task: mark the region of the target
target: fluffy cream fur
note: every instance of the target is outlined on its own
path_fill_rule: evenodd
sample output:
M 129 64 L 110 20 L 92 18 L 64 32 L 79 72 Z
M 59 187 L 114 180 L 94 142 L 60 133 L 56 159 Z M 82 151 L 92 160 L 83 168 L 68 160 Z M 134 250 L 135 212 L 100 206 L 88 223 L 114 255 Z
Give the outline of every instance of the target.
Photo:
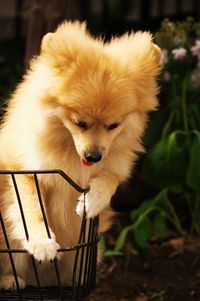
M 138 153 L 142 151 L 141 139 L 146 123 L 148 112 L 157 108 L 157 87 L 155 79 L 159 71 L 160 50 L 152 41 L 151 33 L 141 32 L 126 34 L 107 43 L 99 39 L 94 39 L 86 30 L 85 25 L 78 22 L 66 22 L 60 25 L 55 33 L 49 33 L 43 38 L 40 55 L 32 61 L 31 67 L 9 101 L 0 132 L 0 169 L 14 170 L 39 169 L 61 169 L 82 187 L 90 186 L 86 201 L 86 209 L 88 218 L 100 214 L 100 232 L 106 231 L 110 224 L 110 219 L 113 214 L 109 206 L 111 198 L 119 184 L 127 180 L 132 169 Z M 56 282 L 53 276 L 52 265 L 47 262 L 56 256 L 58 247 L 71 246 L 77 243 L 83 207 L 82 197 L 60 177 L 55 175 L 41 176 L 39 180 L 51 230 L 51 239 L 47 238 L 40 210 L 36 196 L 33 179 L 29 176 L 19 175 L 17 179 L 29 232 L 29 239 L 27 243 L 17 202 L 9 180 L 6 176 L 1 176 L 0 197 L 0 208 L 6 223 L 10 243 L 13 248 L 21 247 L 27 249 L 37 260 L 45 262 L 38 267 L 42 274 L 41 281 L 42 285 L 51 285 Z M 19 254 L 14 257 L 21 287 L 27 284 L 35 284 L 35 280 L 30 267 L 30 259 L 27 255 Z M 14 288 L 15 284 L 12 277 L 8 257 L 1 255 L 0 262 L 0 287 L 7 288 Z M 62 283 L 66 284 L 69 280 L 72 269 L 73 258 L 69 261 L 61 257 L 60 266 Z M 90 167 L 82 166 L 81 161 L 85 153 L 97 150 L 102 156 L 101 160 Z M 0 248 L 5 247 L 3 237 L 0 229 Z M 80 122 L 86 123 L 86 129 L 79 126 Z M 114 124 L 115 128 L 109 129 Z

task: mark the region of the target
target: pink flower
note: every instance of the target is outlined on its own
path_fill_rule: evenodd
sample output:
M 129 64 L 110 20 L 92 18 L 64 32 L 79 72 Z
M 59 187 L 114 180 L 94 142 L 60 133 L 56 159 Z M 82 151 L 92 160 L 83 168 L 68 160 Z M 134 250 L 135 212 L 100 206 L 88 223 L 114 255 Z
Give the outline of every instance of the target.
M 167 65 L 168 59 L 168 50 L 167 49 L 163 49 L 161 52 L 160 65 L 163 67 L 166 63 Z
M 198 60 L 200 60 L 200 40 L 196 40 L 196 42 L 194 46 L 192 48 L 191 46 L 191 51 L 194 56 L 197 56 Z
M 187 51 L 185 48 L 175 48 L 177 49 L 173 49 L 172 51 L 173 57 L 174 55 L 174 59 L 179 60 L 183 60 L 185 58 Z

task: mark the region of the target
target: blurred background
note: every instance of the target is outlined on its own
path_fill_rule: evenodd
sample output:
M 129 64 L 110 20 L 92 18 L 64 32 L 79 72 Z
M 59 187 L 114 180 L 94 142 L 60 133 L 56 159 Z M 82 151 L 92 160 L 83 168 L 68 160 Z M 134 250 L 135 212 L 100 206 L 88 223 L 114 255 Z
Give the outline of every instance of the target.
M 127 185 L 119 188 L 112 201 L 113 208 L 117 211 L 126 212 L 119 221 L 116 232 L 116 243 L 112 243 L 112 251 L 106 253 L 110 255 L 120 255 L 128 240 L 129 245 L 144 249 L 152 236 L 158 240 L 162 240 L 174 235 L 184 235 L 185 233 L 200 234 L 200 88 L 200 0 L 194 0 L 48 0 L 0 0 L 0 105 L 3 106 L 8 96 L 22 78 L 31 58 L 39 52 L 41 39 L 46 32 L 53 31 L 63 19 L 87 21 L 89 30 L 95 35 L 100 35 L 106 40 L 110 39 L 111 35 L 118 35 L 130 30 L 148 30 L 154 33 L 155 41 L 162 48 L 161 73 L 158 79 L 160 88 L 160 109 L 151 116 L 149 126 L 144 139 L 144 144 L 148 153 L 141 156 L 133 175 Z
M 1 70 L 0 79 L 1 84 L 0 89 L 0 100 L 5 99 L 10 91 L 15 85 L 16 79 L 20 79 L 21 75 L 28 64 L 29 59 L 34 55 L 38 53 L 42 36 L 47 32 L 53 31 L 62 20 L 66 19 L 71 20 L 78 19 L 87 21 L 89 30 L 95 35 L 101 34 L 105 39 L 109 39 L 112 34 L 120 34 L 129 30 L 149 30 L 154 32 L 159 29 L 162 20 L 166 17 L 179 20 L 183 19 L 187 16 L 192 16 L 197 19 L 200 14 L 200 2 L 196 0 L 133 0 L 51 0 L 47 1 L 43 0 L 0 0 L 0 66 Z

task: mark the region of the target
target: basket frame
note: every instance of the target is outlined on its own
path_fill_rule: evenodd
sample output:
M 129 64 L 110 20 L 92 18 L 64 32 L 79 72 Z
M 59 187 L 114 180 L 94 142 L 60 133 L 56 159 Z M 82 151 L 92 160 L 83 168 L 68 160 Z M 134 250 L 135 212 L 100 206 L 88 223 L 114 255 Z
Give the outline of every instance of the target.
M 25 234 L 27 240 L 29 239 L 29 235 L 19 190 L 16 179 L 16 175 L 28 175 L 33 177 L 37 195 L 45 226 L 48 238 L 51 238 L 48 222 L 44 206 L 40 189 L 40 184 L 38 179 L 38 175 L 56 174 L 59 175 L 70 185 L 77 191 L 84 194 L 84 211 L 82 219 L 78 243 L 71 247 L 59 248 L 56 252 L 64 253 L 71 252 L 75 252 L 72 277 L 72 287 L 63 287 L 60 280 L 59 270 L 56 257 L 52 262 L 54 268 L 57 281 L 57 287 L 49 287 L 45 288 L 41 286 L 35 258 L 29 254 L 31 258 L 32 266 L 35 276 L 37 287 L 27 287 L 24 289 L 20 289 L 18 278 L 13 255 L 17 253 L 29 253 L 24 249 L 12 249 L 10 245 L 3 216 L 2 212 L 0 210 L 0 226 L 2 229 L 4 240 L 6 248 L 0 250 L 0 254 L 8 254 L 16 286 L 16 290 L 10 291 L 0 290 L 0 297 L 3 300 L 58 300 L 81 301 L 95 288 L 96 282 L 97 250 L 97 246 L 99 241 L 98 222 L 98 217 L 89 220 L 86 218 L 85 203 L 85 197 L 90 187 L 82 188 L 77 184 L 62 170 L 55 169 L 53 170 L 24 170 L 20 171 L 12 170 L 0 170 L 0 184 L 1 182 L 1 175 L 6 175 L 11 177 L 12 182 L 18 203 Z M 88 230 L 86 233 L 86 227 Z

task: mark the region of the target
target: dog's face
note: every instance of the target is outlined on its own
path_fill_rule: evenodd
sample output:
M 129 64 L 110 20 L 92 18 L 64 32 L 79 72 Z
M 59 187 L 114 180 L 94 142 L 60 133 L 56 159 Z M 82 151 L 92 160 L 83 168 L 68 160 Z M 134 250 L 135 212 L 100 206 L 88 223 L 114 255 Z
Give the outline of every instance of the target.
M 150 33 L 141 33 L 125 35 L 120 38 L 107 43 L 94 39 L 87 33 L 83 24 L 77 23 L 66 23 L 60 26 L 54 34 L 48 34 L 44 39 L 42 45 L 41 60 L 49 68 L 51 81 L 48 88 L 49 97 L 44 101 L 54 106 L 56 116 L 60 119 L 67 130 L 71 133 L 77 153 L 80 157 L 83 164 L 89 166 L 102 160 L 111 152 L 114 142 L 119 135 L 124 135 L 125 130 L 135 131 L 138 140 L 144 126 L 144 117 L 148 111 L 154 110 L 158 104 L 156 99 L 157 89 L 155 78 L 159 70 L 160 51 L 156 45 L 152 43 Z
M 65 125 L 72 135 L 77 152 L 79 155 L 83 164 L 86 165 L 91 165 L 98 162 L 106 157 L 108 153 L 114 139 L 121 132 L 123 125 L 123 116 L 113 116 L 109 118 L 96 119 L 95 117 L 89 116 L 81 112 L 70 110 L 67 114 L 67 118 L 63 121 Z
M 56 109 L 57 115 L 62 121 L 67 130 L 71 133 L 77 153 L 79 154 L 82 164 L 86 166 L 90 166 L 104 159 L 112 149 L 113 141 L 122 133 L 124 128 L 127 124 L 130 116 L 135 108 L 134 95 L 130 88 L 130 84 L 126 77 L 119 76 L 116 79 L 113 72 L 102 71 L 100 66 L 99 70 L 93 70 L 92 74 L 90 70 L 85 70 L 84 75 L 80 75 L 78 69 L 73 72 L 76 79 L 67 89 L 69 92 L 64 94 L 60 92 L 61 97 L 59 101 L 59 104 Z M 64 85 L 61 89 L 65 89 Z

